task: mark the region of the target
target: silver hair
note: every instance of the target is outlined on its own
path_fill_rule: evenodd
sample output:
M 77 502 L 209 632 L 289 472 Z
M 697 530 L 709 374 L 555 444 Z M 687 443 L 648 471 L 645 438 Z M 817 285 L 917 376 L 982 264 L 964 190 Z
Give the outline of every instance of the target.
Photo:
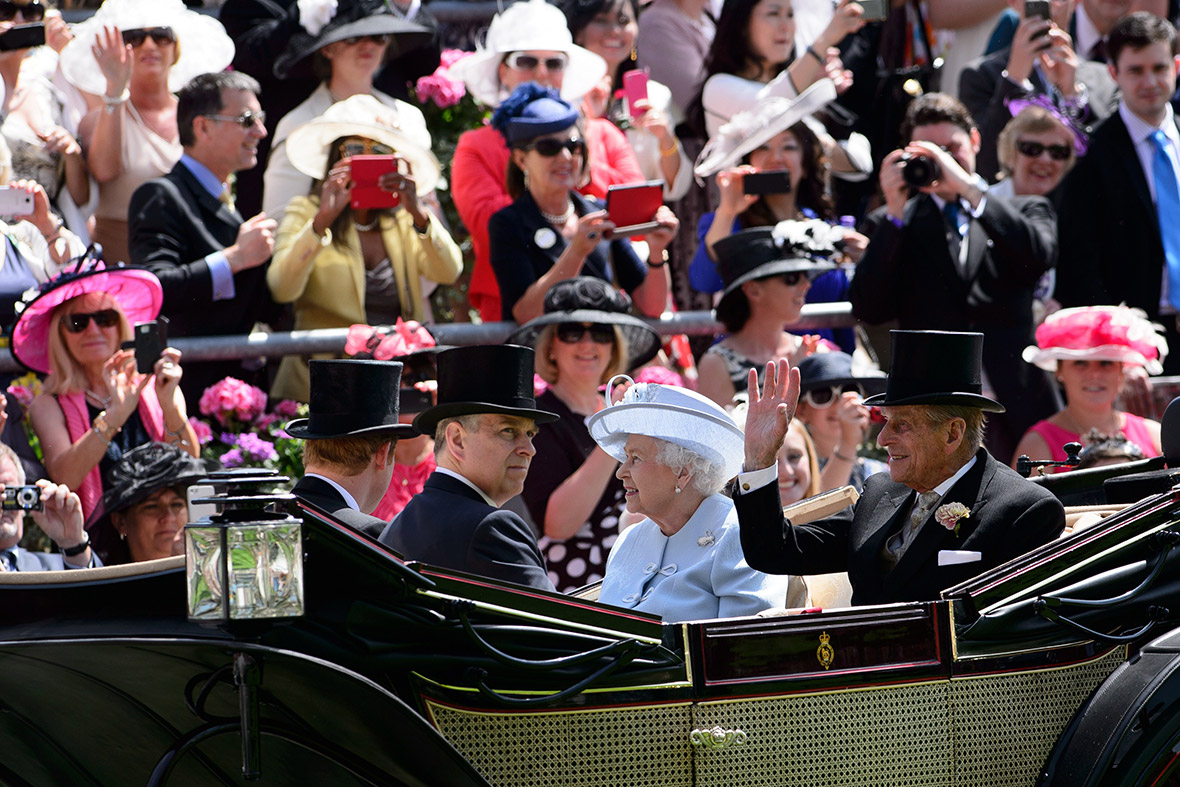
M 468 433 L 479 432 L 480 424 L 480 414 L 467 414 L 440 420 L 434 430 L 434 453 L 437 458 L 446 442 L 446 431 L 448 424 L 457 423 Z
M 713 462 L 688 448 L 658 438 L 654 438 L 659 446 L 656 461 L 675 471 L 687 470 L 691 477 L 691 485 L 694 490 L 705 496 L 709 496 L 720 492 L 728 480 L 724 475 L 725 470 L 722 464 Z

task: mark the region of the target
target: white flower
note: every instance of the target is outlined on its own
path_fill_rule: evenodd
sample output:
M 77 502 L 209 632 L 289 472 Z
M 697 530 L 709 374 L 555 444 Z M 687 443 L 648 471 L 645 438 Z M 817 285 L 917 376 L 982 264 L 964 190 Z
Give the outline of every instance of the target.
M 337 10 L 337 0 L 296 0 L 300 16 L 300 22 L 303 28 L 311 35 L 316 36 L 333 18 Z

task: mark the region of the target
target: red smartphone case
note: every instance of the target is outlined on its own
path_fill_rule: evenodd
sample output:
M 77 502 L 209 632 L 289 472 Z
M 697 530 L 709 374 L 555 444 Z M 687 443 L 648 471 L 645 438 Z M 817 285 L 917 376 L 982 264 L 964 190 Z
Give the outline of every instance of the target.
M 656 213 L 663 202 L 663 180 L 636 184 L 609 186 L 607 194 L 606 205 L 609 220 L 616 225 L 611 232 L 612 237 L 620 237 L 640 235 L 658 226 L 654 220 Z
M 350 176 L 353 183 L 350 201 L 351 207 L 355 209 L 380 209 L 396 207 L 401 199 L 398 194 L 380 189 L 377 184 L 380 178 L 384 174 L 398 170 L 398 160 L 395 156 L 383 155 L 357 155 L 350 158 Z

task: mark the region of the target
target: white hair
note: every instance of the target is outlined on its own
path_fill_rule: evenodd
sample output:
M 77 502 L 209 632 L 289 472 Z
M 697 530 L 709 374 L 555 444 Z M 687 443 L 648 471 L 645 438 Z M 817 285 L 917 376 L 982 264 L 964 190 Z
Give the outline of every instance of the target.
M 709 496 L 720 492 L 728 480 L 724 475 L 725 469 L 722 464 L 711 461 L 688 448 L 657 438 L 653 438 L 659 446 L 656 461 L 674 471 L 686 470 L 691 475 L 691 487 L 704 496 Z

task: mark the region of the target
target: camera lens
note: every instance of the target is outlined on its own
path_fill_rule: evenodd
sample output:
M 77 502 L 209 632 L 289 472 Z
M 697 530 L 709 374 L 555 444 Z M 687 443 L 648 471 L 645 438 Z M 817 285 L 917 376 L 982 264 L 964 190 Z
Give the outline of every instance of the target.
M 23 487 L 17 490 L 16 501 L 19 506 L 24 509 L 32 509 L 38 505 L 40 501 L 40 490 L 35 487 Z
M 921 154 L 903 157 L 904 164 L 902 173 L 904 181 L 912 188 L 918 189 L 928 186 L 940 177 L 941 173 L 938 163 L 932 158 L 926 155 Z

